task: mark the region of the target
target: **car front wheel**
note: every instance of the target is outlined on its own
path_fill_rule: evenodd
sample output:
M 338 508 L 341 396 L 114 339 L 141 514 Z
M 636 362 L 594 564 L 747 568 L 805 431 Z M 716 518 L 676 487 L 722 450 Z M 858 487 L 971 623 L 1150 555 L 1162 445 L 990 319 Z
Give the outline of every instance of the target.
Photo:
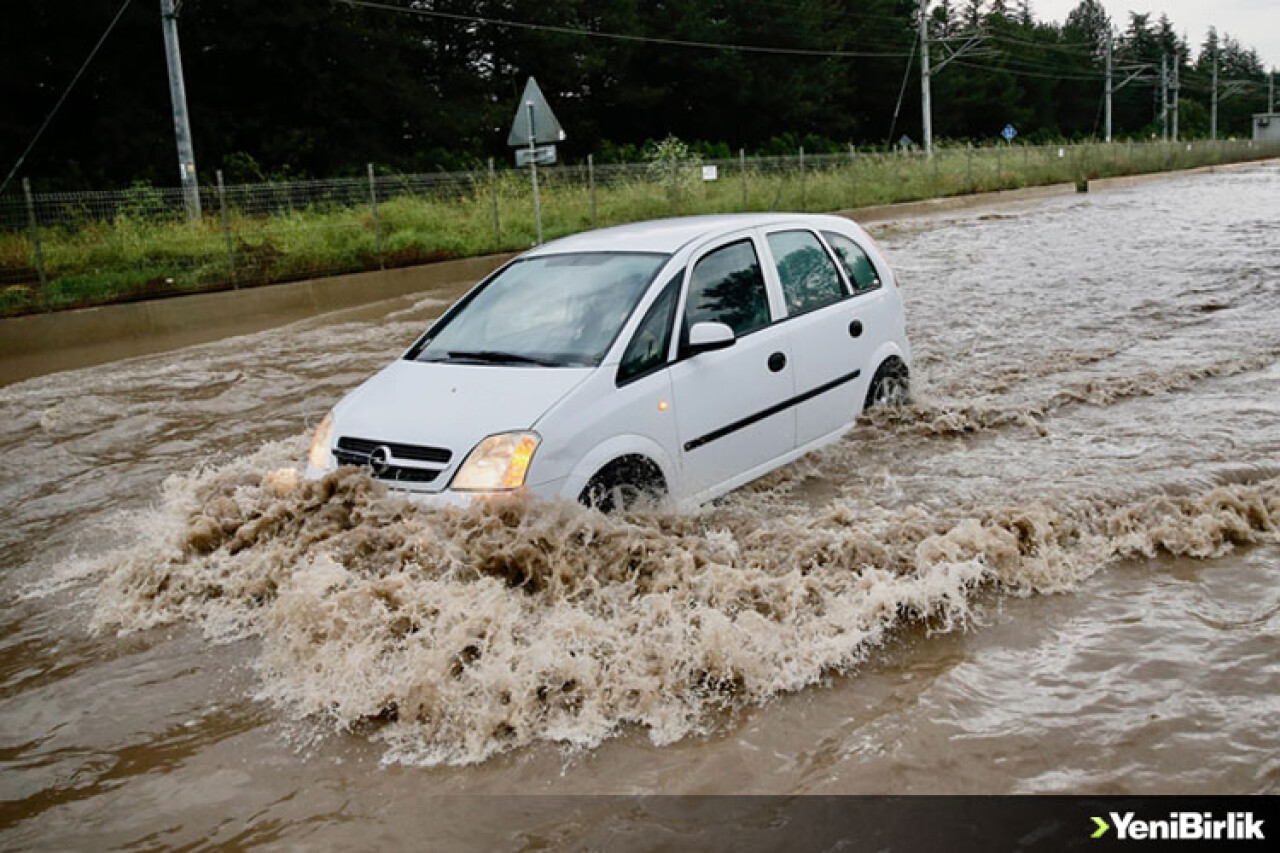
M 643 506 L 657 505 L 667 494 L 665 479 L 657 465 L 647 458 L 637 455 L 629 455 L 615 459 L 594 475 L 579 495 L 579 502 L 588 507 L 595 508 L 605 513 L 630 510 Z

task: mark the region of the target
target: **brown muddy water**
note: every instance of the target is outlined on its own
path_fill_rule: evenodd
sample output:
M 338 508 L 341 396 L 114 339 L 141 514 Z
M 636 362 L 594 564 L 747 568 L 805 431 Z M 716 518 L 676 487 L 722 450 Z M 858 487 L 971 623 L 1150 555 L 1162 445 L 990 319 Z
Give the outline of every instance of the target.
M 500 847 L 567 846 L 623 826 L 679 847 L 680 821 L 602 801 L 561 822 L 511 800 L 456 795 L 648 793 L 1239 793 L 1280 792 L 1280 165 L 1269 165 L 1039 203 L 885 224 L 877 232 L 903 281 L 918 362 L 915 404 L 867 417 L 841 442 L 694 514 L 652 513 L 609 519 L 571 507 L 499 503 L 461 512 L 416 509 L 356 475 L 303 485 L 296 475 L 311 427 L 343 392 L 397 355 L 444 305 L 439 299 L 403 299 L 234 339 L 27 381 L 0 390 L 0 846 L 26 848 L 454 845 L 481 826 Z

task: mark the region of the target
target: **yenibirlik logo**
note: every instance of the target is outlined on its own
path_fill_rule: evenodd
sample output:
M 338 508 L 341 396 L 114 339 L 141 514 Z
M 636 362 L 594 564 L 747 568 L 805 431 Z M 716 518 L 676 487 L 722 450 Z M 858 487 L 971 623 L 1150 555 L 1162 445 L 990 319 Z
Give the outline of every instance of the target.
M 1252 812 L 1229 812 L 1224 819 L 1214 819 L 1213 812 L 1171 812 L 1168 819 L 1148 820 L 1137 818 L 1134 812 L 1120 813 L 1110 811 L 1109 816 L 1115 830 L 1117 840 L 1265 840 L 1262 819 L 1254 819 Z M 1104 818 L 1092 816 L 1096 828 L 1090 838 L 1102 838 L 1112 827 Z

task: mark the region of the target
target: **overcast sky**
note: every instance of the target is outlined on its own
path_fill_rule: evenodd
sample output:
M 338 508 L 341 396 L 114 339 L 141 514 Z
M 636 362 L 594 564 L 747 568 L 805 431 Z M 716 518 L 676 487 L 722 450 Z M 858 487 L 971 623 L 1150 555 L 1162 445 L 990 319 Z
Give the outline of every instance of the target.
M 1229 34 L 1245 46 L 1256 49 L 1265 67 L 1280 69 L 1280 0 L 1101 0 L 1116 27 L 1122 31 L 1127 25 L 1130 11 L 1152 14 L 1153 24 L 1162 12 L 1167 14 L 1179 35 L 1185 36 L 1193 51 L 1199 52 L 1209 26 L 1216 26 L 1219 32 Z M 1030 0 L 1036 19 L 1062 22 L 1070 11 L 1078 5 L 1079 0 Z

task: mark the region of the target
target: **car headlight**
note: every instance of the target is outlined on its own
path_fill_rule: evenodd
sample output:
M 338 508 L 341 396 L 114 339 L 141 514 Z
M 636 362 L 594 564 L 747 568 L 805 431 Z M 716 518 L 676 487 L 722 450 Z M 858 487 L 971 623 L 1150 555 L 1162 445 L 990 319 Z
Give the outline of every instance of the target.
M 516 489 L 524 485 L 529 465 L 541 439 L 533 432 L 514 432 L 490 436 L 483 440 L 469 455 L 454 478 L 450 488 L 461 491 L 499 491 Z
M 322 420 L 317 428 L 312 441 L 308 457 L 309 467 L 322 471 L 327 470 L 332 464 L 331 448 L 333 427 L 333 419 L 331 411 Z

